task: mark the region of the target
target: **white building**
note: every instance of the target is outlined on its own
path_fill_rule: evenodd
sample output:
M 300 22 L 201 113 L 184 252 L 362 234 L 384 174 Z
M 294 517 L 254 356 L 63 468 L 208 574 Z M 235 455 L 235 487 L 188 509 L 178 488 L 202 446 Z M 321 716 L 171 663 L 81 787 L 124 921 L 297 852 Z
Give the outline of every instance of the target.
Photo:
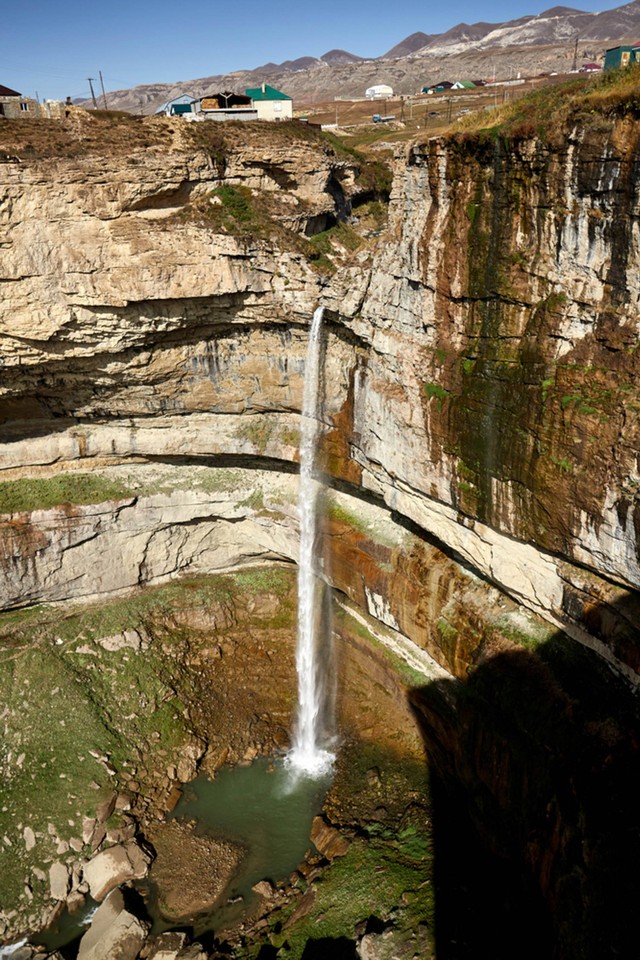
M 393 90 L 391 86 L 384 84 L 379 84 L 368 88 L 365 93 L 366 99 L 385 99 L 393 96 Z

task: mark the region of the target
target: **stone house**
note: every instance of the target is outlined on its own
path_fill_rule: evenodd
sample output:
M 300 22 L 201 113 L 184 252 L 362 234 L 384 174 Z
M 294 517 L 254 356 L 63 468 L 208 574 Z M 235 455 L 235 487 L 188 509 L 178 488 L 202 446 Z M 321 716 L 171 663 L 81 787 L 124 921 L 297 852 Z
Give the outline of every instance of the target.
M 19 92 L 0 84 L 0 115 L 9 118 L 17 118 L 32 115 L 38 115 L 37 107 L 38 107 L 37 101 L 22 96 Z
M 0 116 L 10 119 L 23 118 L 38 118 L 59 119 L 63 117 L 65 105 L 61 101 L 51 100 L 40 102 L 33 98 L 23 96 L 18 92 L 0 84 Z

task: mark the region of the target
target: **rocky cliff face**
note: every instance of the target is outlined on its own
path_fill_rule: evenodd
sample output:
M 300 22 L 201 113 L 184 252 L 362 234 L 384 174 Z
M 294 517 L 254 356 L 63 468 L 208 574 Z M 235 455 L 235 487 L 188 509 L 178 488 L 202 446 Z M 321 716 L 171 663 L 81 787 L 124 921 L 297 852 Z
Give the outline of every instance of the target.
M 360 315 L 346 321 L 364 346 L 353 413 L 352 458 L 363 468 L 362 486 L 382 494 L 387 504 L 454 549 L 492 581 L 581 640 L 584 628 L 597 638 L 600 651 L 624 671 L 636 668 L 635 655 L 621 623 L 608 635 L 610 605 L 630 602 L 638 582 L 637 270 L 633 250 L 634 221 L 637 214 L 637 127 L 627 121 L 588 131 L 574 128 L 560 144 L 473 136 L 412 147 L 396 180 L 390 231 L 392 238 L 377 261 Z
M 326 305 L 321 462 L 332 491 L 324 534 L 325 575 L 342 595 L 388 632 L 425 650 L 452 681 L 443 698 L 416 697 L 416 710 L 444 780 L 466 786 L 482 770 L 485 801 L 470 816 L 478 824 L 495 799 L 488 835 L 503 856 L 525 859 L 548 905 L 556 902 L 576 862 L 565 853 L 580 834 L 583 767 L 576 770 L 573 790 L 554 806 L 554 848 L 530 840 L 560 788 L 554 774 L 532 802 L 524 830 L 500 834 L 500 810 L 513 812 L 505 795 L 523 790 L 535 770 L 515 762 L 511 779 L 497 759 L 516 721 L 530 738 L 530 721 L 498 711 L 494 733 L 482 735 L 486 665 L 527 645 L 541 648 L 560 630 L 544 681 L 521 672 L 522 691 L 544 692 L 567 721 L 563 752 L 588 729 L 602 763 L 629 761 L 629 725 L 605 726 L 596 706 L 571 726 L 571 696 L 549 693 L 566 663 L 595 651 L 597 668 L 635 688 L 638 665 L 638 386 L 637 122 L 624 116 L 566 130 L 559 139 L 470 135 L 418 144 L 397 158 L 388 229 L 374 250 L 364 247 L 334 274 L 321 273 L 306 236 L 339 220 L 372 192 L 359 164 L 306 133 L 241 128 L 231 140 L 203 140 L 179 122 L 137 127 L 135 133 L 87 144 L 91 131 L 69 132 L 50 157 L 18 147 L 2 165 L 2 380 L 0 573 L 3 607 L 101 596 L 191 573 L 215 571 L 245 563 L 296 560 L 295 469 L 307 329 L 315 305 Z M 461 687 L 481 667 L 464 709 L 450 714 Z M 348 253 L 336 238 L 331 257 L 345 261 Z M 588 822 L 593 833 L 601 826 L 600 812 Z M 544 747 L 533 766 L 544 767 Z

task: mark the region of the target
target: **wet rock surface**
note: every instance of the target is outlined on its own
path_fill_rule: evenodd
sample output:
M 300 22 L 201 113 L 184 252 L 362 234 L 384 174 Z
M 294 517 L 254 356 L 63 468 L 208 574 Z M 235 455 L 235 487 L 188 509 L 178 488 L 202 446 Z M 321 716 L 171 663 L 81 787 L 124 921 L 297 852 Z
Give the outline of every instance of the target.
M 90 927 L 81 939 L 77 956 L 79 960 L 135 960 L 146 939 L 149 925 L 139 919 L 125 907 L 125 902 L 121 892 L 115 889 L 104 901 L 93 916 Z

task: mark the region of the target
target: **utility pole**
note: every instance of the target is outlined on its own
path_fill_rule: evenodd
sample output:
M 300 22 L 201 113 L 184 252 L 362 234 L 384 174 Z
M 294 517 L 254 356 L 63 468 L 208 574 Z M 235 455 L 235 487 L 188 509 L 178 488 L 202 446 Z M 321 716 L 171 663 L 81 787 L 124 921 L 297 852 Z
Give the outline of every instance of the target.
M 89 78 L 91 77 L 87 78 L 88 81 L 90 86 L 91 94 L 94 106 L 94 109 L 98 110 L 98 105 L 96 99 L 92 83 L 92 81 L 96 79 L 97 78 Z
M 103 78 L 101 70 L 100 69 L 99 75 L 101 86 L 104 105 L 105 110 L 108 110 L 108 106 L 107 101 L 104 85 Z
M 577 68 L 577 58 L 578 50 L 579 36 L 575 38 L 574 54 L 572 68 L 572 72 L 576 72 Z

